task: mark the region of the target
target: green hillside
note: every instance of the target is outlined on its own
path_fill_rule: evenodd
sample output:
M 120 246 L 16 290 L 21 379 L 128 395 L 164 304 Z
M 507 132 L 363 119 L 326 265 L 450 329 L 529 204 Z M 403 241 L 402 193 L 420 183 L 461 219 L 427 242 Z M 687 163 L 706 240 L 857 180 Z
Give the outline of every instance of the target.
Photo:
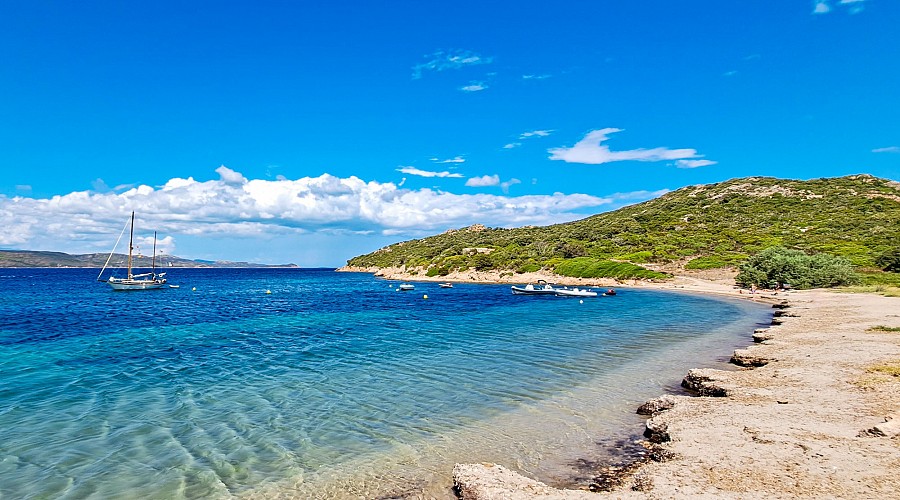
M 686 187 L 649 201 L 568 223 L 549 226 L 505 229 L 474 226 L 426 238 L 398 243 L 347 261 L 350 266 L 423 268 L 430 274 L 445 274 L 455 269 L 497 269 L 522 272 L 540 269 L 555 270 L 583 267 L 590 262 L 618 261 L 638 264 L 679 262 L 689 269 L 699 269 L 734 266 L 760 250 L 779 245 L 812 253 L 826 253 L 845 257 L 860 268 L 873 268 L 879 256 L 900 246 L 900 183 L 865 175 L 853 176 L 802 181 L 760 177 L 735 179 L 715 184 Z

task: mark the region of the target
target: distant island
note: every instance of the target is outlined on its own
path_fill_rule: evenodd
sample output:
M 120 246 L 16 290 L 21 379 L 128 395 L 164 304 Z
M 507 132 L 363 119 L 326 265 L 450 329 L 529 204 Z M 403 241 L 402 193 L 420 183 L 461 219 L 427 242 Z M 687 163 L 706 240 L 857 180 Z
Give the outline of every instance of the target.
M 102 268 L 109 257 L 108 253 L 70 254 L 60 252 L 13 250 L 0 250 L 0 268 Z M 272 265 L 245 262 L 225 261 L 191 260 L 169 255 L 158 256 L 156 258 L 156 266 L 162 268 L 170 267 L 175 268 L 298 268 L 295 263 Z M 134 268 L 150 268 L 152 264 L 152 257 L 140 255 L 134 257 Z M 127 260 L 127 255 L 114 253 L 109 266 L 119 266 Z

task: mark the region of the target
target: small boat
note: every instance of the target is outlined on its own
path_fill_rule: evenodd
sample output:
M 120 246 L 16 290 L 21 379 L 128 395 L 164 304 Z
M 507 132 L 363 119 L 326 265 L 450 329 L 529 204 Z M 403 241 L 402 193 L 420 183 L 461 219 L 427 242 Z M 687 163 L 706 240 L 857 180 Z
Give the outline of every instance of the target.
M 446 283 L 440 283 L 439 286 L 441 288 L 453 288 L 453 284 L 448 282 Z
M 511 286 L 512 293 L 518 295 L 555 295 L 558 290 L 544 280 L 538 280 L 538 284 L 528 284 L 523 287 L 515 285 Z
M 616 295 L 616 291 L 613 289 L 608 289 L 607 291 L 603 293 L 603 296 L 614 296 Z
M 576 287 L 574 288 L 562 288 L 556 290 L 556 296 L 562 296 L 585 297 L 597 297 L 598 293 L 597 292 L 585 289 L 580 289 Z
M 115 290 L 119 291 L 124 290 L 142 290 L 159 289 L 163 287 L 166 283 L 165 273 L 156 273 L 156 247 L 157 235 L 154 231 L 154 241 L 153 250 L 152 269 L 151 273 L 133 274 L 132 263 L 133 265 L 133 250 L 134 218 L 136 213 L 132 212 L 130 222 L 131 229 L 130 234 L 129 249 L 127 265 L 127 278 L 110 277 L 105 282 Z M 115 245 L 106 263 L 101 270 L 98 276 L 98 281 L 102 281 L 100 278 L 107 267 L 115 251 Z
M 401 291 L 410 291 L 415 289 L 415 287 L 413 284 L 405 283 L 400 285 L 399 285 L 398 289 Z

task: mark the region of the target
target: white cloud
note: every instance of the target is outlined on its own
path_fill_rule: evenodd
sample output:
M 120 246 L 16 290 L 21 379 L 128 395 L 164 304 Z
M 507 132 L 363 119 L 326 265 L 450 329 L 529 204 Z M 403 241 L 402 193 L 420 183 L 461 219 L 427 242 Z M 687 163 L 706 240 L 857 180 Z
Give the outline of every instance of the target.
M 509 192 L 509 188 L 513 185 L 520 184 L 521 182 L 519 179 L 513 178 L 508 181 L 506 181 L 500 184 L 502 191 L 506 194 Z
M 724 73 L 723 72 L 723 76 L 730 77 L 736 75 L 738 72 L 735 70 L 731 70 Z
M 465 159 L 461 156 L 456 156 L 456 157 L 448 159 L 441 160 L 441 159 L 434 157 L 430 159 L 431 161 L 444 164 L 447 163 L 464 163 Z
M 814 3 L 814 7 L 813 14 L 824 14 L 830 12 L 831 8 L 826 1 L 822 0 L 818 0 Z
M 847 8 L 850 14 L 856 14 L 864 10 L 864 4 L 865 0 L 838 0 L 837 5 Z M 831 0 L 813 0 L 814 7 L 813 12 L 815 14 L 827 14 L 835 9 L 831 6 Z
M 877 148 L 872 150 L 873 153 L 900 153 L 900 147 L 896 146 L 891 146 L 889 147 Z
M 447 51 L 439 50 L 432 54 L 424 56 L 430 60 L 414 66 L 412 79 L 420 79 L 426 71 L 440 72 L 449 69 L 459 69 L 468 66 L 484 64 L 489 64 L 493 61 L 491 57 L 483 57 L 474 52 L 463 50 L 451 50 Z
M 513 149 L 518 147 L 522 145 L 520 142 L 512 142 L 514 143 L 509 143 L 503 146 L 503 149 Z
M 583 218 L 586 210 L 610 207 L 650 198 L 655 194 L 645 192 L 618 194 L 602 197 L 579 193 L 519 196 L 480 194 L 457 194 L 429 189 L 405 189 L 396 184 L 364 180 L 354 176 L 343 178 L 324 174 L 295 180 L 247 179 L 243 183 L 174 178 L 157 188 L 141 185 L 120 193 L 81 191 L 45 198 L 0 196 L 0 246 L 26 249 L 64 251 L 69 253 L 108 252 L 133 209 L 137 214 L 135 237 L 146 255 L 152 251 L 152 232 L 159 231 L 158 251 L 171 254 L 177 249 L 193 248 L 204 255 L 181 255 L 182 257 L 242 260 L 269 253 L 252 249 L 253 255 L 237 254 L 238 248 L 251 249 L 266 246 L 289 248 L 314 236 L 325 241 L 335 237 L 350 238 L 360 235 L 401 235 L 419 237 L 454 227 L 464 227 L 477 222 L 500 227 L 553 224 Z M 485 185 L 501 186 L 499 176 L 476 178 Z M 338 255 L 329 249 L 328 263 L 354 256 Z M 238 172 L 230 171 L 227 177 L 245 179 Z M 512 179 L 503 183 L 507 188 L 518 182 Z M 288 262 L 295 258 L 289 256 L 277 259 Z
M 545 137 L 550 135 L 554 130 L 533 130 L 535 131 L 525 132 L 520 134 L 519 138 L 524 139 L 532 137 Z
M 397 171 L 407 174 L 430 178 L 436 177 L 441 178 L 462 178 L 464 175 L 457 173 L 452 173 L 448 171 L 436 172 L 423 170 L 410 166 L 406 166 L 397 169 Z
M 709 160 L 702 159 L 692 160 L 684 159 L 680 159 L 675 162 L 677 168 L 696 168 L 700 167 L 714 165 L 718 162 Z
M 224 165 L 222 165 L 215 170 L 220 176 L 221 181 L 227 184 L 243 184 L 247 182 L 247 179 L 241 174 L 229 168 Z
M 536 75 L 532 74 L 528 74 L 526 75 L 522 75 L 522 79 L 527 80 L 541 80 L 546 79 L 551 77 L 551 75 L 547 74 Z
M 499 176 L 495 174 L 496 175 L 485 175 L 480 177 L 476 177 L 470 178 L 466 181 L 465 185 L 471 187 L 479 187 L 496 186 L 500 184 Z
M 662 147 L 647 149 L 643 148 L 623 151 L 611 151 L 609 147 L 602 144 L 610 134 L 623 131 L 612 127 L 590 132 L 580 141 L 570 148 L 562 147 L 549 149 L 550 160 L 562 160 L 568 163 L 595 164 L 601 164 L 618 161 L 643 161 L 650 162 L 685 159 L 699 158 L 700 156 L 695 149 L 670 149 Z
M 484 90 L 488 88 L 487 84 L 484 82 L 478 82 L 474 81 L 467 85 L 462 87 L 461 86 L 459 90 L 467 92 L 476 92 Z

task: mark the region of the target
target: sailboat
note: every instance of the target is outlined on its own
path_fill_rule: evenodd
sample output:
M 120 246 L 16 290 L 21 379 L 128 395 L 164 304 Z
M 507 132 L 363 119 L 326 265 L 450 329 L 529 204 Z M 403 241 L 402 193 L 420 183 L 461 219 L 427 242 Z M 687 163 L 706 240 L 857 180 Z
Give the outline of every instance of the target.
M 156 241 L 157 235 L 154 231 L 154 239 L 152 265 L 152 272 L 134 275 L 132 271 L 133 257 L 133 247 L 134 221 L 135 213 L 132 211 L 130 222 L 131 229 L 130 234 L 129 249 L 127 265 L 127 278 L 110 277 L 106 282 L 115 290 L 139 290 L 158 289 L 163 287 L 166 283 L 165 273 L 156 273 L 155 265 L 156 251 Z M 101 270 L 98 281 L 107 267 L 115 250 L 115 245 L 114 247 L 106 263 Z M 118 245 L 118 239 L 116 245 Z

